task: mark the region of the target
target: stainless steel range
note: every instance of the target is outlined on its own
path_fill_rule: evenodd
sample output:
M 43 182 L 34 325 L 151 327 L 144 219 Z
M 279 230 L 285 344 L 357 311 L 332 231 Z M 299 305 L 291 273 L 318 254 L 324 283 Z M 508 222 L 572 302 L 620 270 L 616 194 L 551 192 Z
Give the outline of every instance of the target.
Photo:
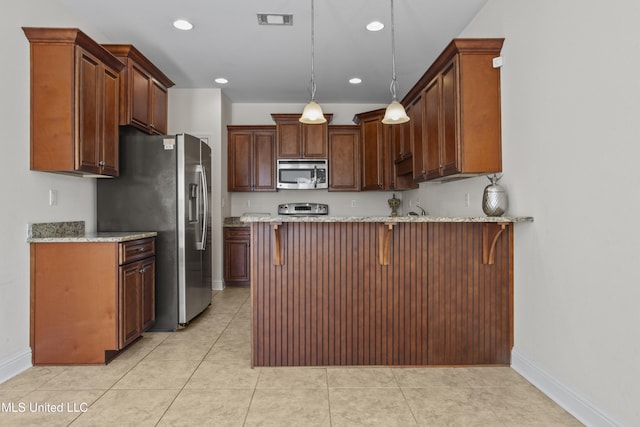
M 287 203 L 278 205 L 278 215 L 300 215 L 304 216 L 313 215 L 328 215 L 329 208 L 327 204 L 313 203 Z

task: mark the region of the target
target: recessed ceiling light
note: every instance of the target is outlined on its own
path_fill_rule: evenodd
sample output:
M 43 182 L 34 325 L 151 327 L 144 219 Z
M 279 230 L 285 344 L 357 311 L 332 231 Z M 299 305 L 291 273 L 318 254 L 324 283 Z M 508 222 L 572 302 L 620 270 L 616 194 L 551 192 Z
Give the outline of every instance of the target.
M 182 19 L 179 19 L 175 21 L 174 20 L 173 24 L 175 28 L 182 30 L 190 30 L 194 27 L 193 26 L 190 22 Z
M 223 84 L 227 84 L 228 82 L 229 81 L 225 78 L 217 78 L 214 80 L 216 83 Z
M 384 28 L 384 24 L 378 21 L 373 21 L 366 25 L 366 29 L 373 32 L 379 31 L 383 29 Z
M 349 78 L 349 83 L 354 84 L 359 84 L 363 81 L 359 78 L 355 77 L 350 79 Z

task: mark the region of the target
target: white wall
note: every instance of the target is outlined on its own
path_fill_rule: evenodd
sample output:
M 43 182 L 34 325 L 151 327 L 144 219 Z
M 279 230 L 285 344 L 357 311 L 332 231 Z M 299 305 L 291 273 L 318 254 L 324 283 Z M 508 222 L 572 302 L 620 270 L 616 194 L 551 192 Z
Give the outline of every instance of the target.
M 95 231 L 95 180 L 29 171 L 30 141 L 29 45 L 21 26 L 42 26 L 79 27 L 91 37 L 100 42 L 109 42 L 77 20 L 54 0 L 29 0 L 3 5 L 0 20 L 1 57 L 5 58 L 0 86 L 0 126 L 2 133 L 0 164 L 0 193 L 2 197 L 0 204 L 0 305 L 0 383 L 31 365 L 31 351 L 29 345 L 29 331 L 30 259 L 26 233 L 27 223 L 84 220 L 88 231 Z M 48 189 L 55 189 L 58 193 L 58 203 L 55 207 L 48 204 Z
M 222 278 L 222 224 L 223 218 L 222 201 L 224 197 L 223 192 L 222 172 L 226 171 L 226 148 L 223 144 L 222 135 L 222 118 L 223 114 L 222 95 L 220 89 L 173 89 L 169 90 L 169 112 L 168 133 L 172 134 L 185 132 L 208 140 L 208 144 L 212 150 L 212 192 L 211 197 L 212 225 L 213 289 L 222 289 L 223 285 Z
M 387 215 L 391 212 L 386 201 L 392 197 L 392 192 L 330 192 L 326 190 L 282 190 L 275 192 L 230 193 L 232 215 L 237 216 L 244 213 L 253 212 L 276 214 L 278 204 L 290 202 L 314 202 L 325 203 L 329 205 L 330 215 L 338 216 L 361 215 L 365 213 L 371 215 Z M 270 113 L 289 113 L 302 112 L 304 104 L 240 104 L 232 104 L 232 125 L 275 125 Z M 380 104 L 321 104 L 325 114 L 333 114 L 332 125 L 354 125 L 353 118 L 355 114 L 380 108 L 385 106 Z M 397 197 L 401 198 L 401 192 L 397 192 Z
M 570 0 L 491 0 L 460 36 L 467 37 L 504 37 L 502 79 L 503 141 L 503 180 L 510 199 L 509 215 L 534 215 L 532 224 L 518 224 L 515 228 L 515 344 L 513 365 L 589 425 L 640 425 L 640 269 L 639 185 L 640 131 L 640 3 L 636 0 L 616 0 L 605 2 Z M 439 185 L 422 184 L 419 189 L 405 195 L 405 199 L 421 197 L 431 212 L 452 215 L 481 214 L 481 196 L 486 177 Z M 464 208 L 464 194 L 471 193 L 472 207 Z

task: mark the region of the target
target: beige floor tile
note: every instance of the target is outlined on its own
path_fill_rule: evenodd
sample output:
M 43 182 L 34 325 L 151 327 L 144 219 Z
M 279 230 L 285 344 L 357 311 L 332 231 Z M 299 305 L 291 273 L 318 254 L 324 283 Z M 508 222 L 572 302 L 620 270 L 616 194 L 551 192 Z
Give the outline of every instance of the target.
M 199 361 L 202 360 L 212 347 L 212 342 L 209 340 L 166 340 L 155 348 L 146 356 L 145 361 L 154 360 L 195 360 Z
M 73 422 L 72 427 L 87 426 L 141 426 L 155 426 L 178 393 L 178 390 L 146 390 L 142 392 L 138 390 L 109 390 Z
M 221 389 L 217 390 L 183 390 L 178 396 L 159 422 L 158 426 L 183 426 L 187 427 L 208 425 L 217 427 L 234 426 L 242 426 L 246 416 L 253 393 L 251 389 Z
M 16 390 L 31 391 L 36 389 L 62 373 L 67 369 L 67 366 L 37 366 L 28 369 L 16 376 L 8 380 L 0 385 L 0 390 Z
M 303 426 L 307 427 L 316 426 L 331 426 L 328 393 L 326 389 L 257 389 L 254 394 L 246 420 L 245 426 Z
M 378 368 L 358 367 L 352 368 L 328 368 L 327 370 L 329 387 L 334 388 L 357 388 L 380 387 L 393 387 L 397 388 L 398 384 L 391 370 L 392 369 L 382 367 Z
M 507 425 L 512 426 L 578 426 L 583 425 L 536 388 L 530 385 L 523 386 L 503 387 L 492 387 L 477 389 L 476 397 L 479 403 L 495 412 L 501 421 Z
M 199 361 L 184 360 L 178 361 L 156 360 L 147 360 L 145 359 L 138 364 L 113 386 L 113 389 L 144 389 L 148 390 L 159 389 L 181 389 L 189 379 L 199 365 Z
M 477 389 L 460 387 L 434 387 L 425 389 L 417 388 L 403 388 L 403 393 L 419 425 L 424 426 L 502 426 L 499 416 L 487 406 L 482 404 L 478 398 L 482 391 Z
M 514 386 L 529 385 L 528 381 L 514 370 L 509 367 L 472 367 L 468 368 L 458 368 L 464 372 L 471 387 L 499 387 Z
M 115 360 L 107 365 L 70 366 L 61 373 L 38 388 L 45 390 L 106 390 L 110 388 L 130 370 L 134 366 L 124 361 L 119 361 Z
M 452 386 L 466 387 L 469 386 L 469 377 L 464 368 L 392 368 L 392 371 L 397 380 L 400 387 L 422 388 Z
M 13 405 L 16 412 L 6 412 L 0 411 L 0 426 L 67 426 L 83 413 L 81 411 L 88 411 L 91 404 L 103 394 L 105 390 L 61 391 L 53 391 L 37 390 L 26 395 Z
M 213 362 L 204 360 L 199 366 L 185 386 L 185 389 L 193 390 L 194 389 L 204 390 L 219 389 L 254 389 L 257 383 L 260 372 L 260 369 L 252 369 L 249 364 L 243 361 Z
M 260 368 L 260 374 L 256 389 L 314 389 L 318 388 L 323 389 L 327 389 L 327 370 L 323 368 L 287 367 L 280 368 Z
M 387 427 L 398 426 L 404 427 L 418 425 L 400 389 L 384 388 L 329 388 L 331 415 L 331 425 L 335 427 L 342 426 L 383 426 Z

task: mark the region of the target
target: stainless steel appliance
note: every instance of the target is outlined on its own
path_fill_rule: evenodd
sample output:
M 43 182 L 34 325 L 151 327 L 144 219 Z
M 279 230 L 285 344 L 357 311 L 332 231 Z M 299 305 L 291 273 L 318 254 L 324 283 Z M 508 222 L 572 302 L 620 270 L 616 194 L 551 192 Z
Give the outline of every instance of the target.
M 211 149 L 205 142 L 194 136 L 183 134 L 172 136 L 151 136 L 129 127 L 120 127 L 120 174 L 118 178 L 97 181 L 97 231 L 157 231 L 156 246 L 156 286 L 155 290 L 156 322 L 153 330 L 173 331 L 186 324 L 205 309 L 211 303 L 212 271 L 210 196 L 211 186 Z
M 316 203 L 289 203 L 278 205 L 278 214 L 281 215 L 328 215 L 329 210 L 328 205 L 324 204 Z
M 328 163 L 326 159 L 277 159 L 277 189 L 324 189 L 328 188 Z

